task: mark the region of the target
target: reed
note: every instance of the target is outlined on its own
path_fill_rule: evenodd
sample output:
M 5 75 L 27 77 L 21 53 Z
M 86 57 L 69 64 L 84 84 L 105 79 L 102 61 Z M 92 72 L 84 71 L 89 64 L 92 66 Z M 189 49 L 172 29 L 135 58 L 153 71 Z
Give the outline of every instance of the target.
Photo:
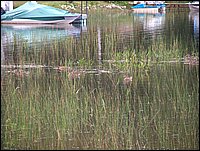
M 151 69 L 150 76 L 154 77 L 148 82 L 143 81 L 137 75 L 133 74 L 134 82 L 127 86 L 123 84 L 121 75 L 103 74 L 99 77 L 88 75 L 72 80 L 68 78 L 67 73 L 62 73 L 54 72 L 49 75 L 44 71 L 38 70 L 37 77 L 34 73 L 28 77 L 24 77 L 21 81 L 13 75 L 9 75 L 8 86 L 6 92 L 14 92 L 10 95 L 3 95 L 4 109 L 4 125 L 3 123 L 4 135 L 3 140 L 5 148 L 35 149 L 39 148 L 46 149 L 52 149 L 56 148 L 63 149 L 72 149 L 76 147 L 83 149 L 156 149 L 162 148 L 165 149 L 178 149 L 195 148 L 197 144 L 197 140 L 190 138 L 195 138 L 197 134 L 198 122 L 198 101 L 196 95 L 198 92 L 198 86 L 192 85 L 193 90 L 189 90 L 191 84 L 184 72 L 185 69 L 179 68 L 180 72 L 175 71 L 172 67 L 163 66 L 162 70 L 169 73 L 165 76 L 161 76 Z M 153 70 L 161 70 L 161 68 L 156 68 Z M 114 78 L 119 75 L 121 78 Z M 192 77 L 198 80 L 197 76 Z M 14 87 L 13 82 L 18 86 Z M 124 85 L 124 89 L 120 88 Z M 48 144 L 47 140 L 51 140 Z
M 117 20 L 104 15 L 99 12 L 94 18 L 98 17 L 101 19 L 107 17 L 105 21 L 96 23 L 89 21 L 89 25 L 88 34 L 83 34 L 78 37 L 59 37 L 50 41 L 44 36 L 41 44 L 35 45 L 37 39 L 33 39 L 32 46 L 21 38 L 15 37 L 14 41 L 11 45 L 6 46 L 11 52 L 11 59 L 5 65 L 16 65 L 6 69 L 5 75 L 1 77 L 1 103 L 2 113 L 1 115 L 2 149 L 72 149 L 189 149 L 198 149 L 199 119 L 199 70 L 198 65 L 188 64 L 184 64 L 181 60 L 185 55 L 190 54 L 198 57 L 198 52 L 195 46 L 190 48 L 184 48 L 177 37 L 166 40 L 166 37 L 158 37 L 158 41 L 153 42 L 149 45 L 142 45 L 142 41 L 134 41 L 132 37 L 127 38 L 122 33 L 117 34 L 120 24 Z M 99 48 L 99 43 L 98 31 L 100 31 L 101 36 Z M 18 65 L 28 65 L 33 65 L 28 68 L 25 66 L 15 66 Z M 101 28 L 107 21 L 108 26 Z M 128 77 L 129 81 L 124 82 Z M 172 60 L 177 62 L 170 63 Z M 130 19 L 129 15 L 126 20 Z

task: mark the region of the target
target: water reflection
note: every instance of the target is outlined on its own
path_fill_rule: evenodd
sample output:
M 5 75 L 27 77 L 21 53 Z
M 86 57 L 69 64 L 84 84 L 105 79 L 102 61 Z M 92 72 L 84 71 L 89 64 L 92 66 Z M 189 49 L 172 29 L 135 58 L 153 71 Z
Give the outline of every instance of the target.
M 1 64 L 4 64 L 5 60 L 5 57 L 2 44 L 1 44 Z M 4 71 L 5 70 L 1 69 L 1 78 L 2 76 Z M 1 43 L 2 43 L 2 39 L 1 38 Z
M 14 36 L 20 37 L 24 40 L 25 40 L 29 43 L 37 42 L 41 42 L 41 40 L 45 40 L 47 41 L 58 38 L 70 36 L 76 36 L 76 37 L 80 36 L 81 32 L 83 32 L 87 31 L 87 27 L 86 26 L 78 25 L 69 25 L 71 24 L 65 25 L 67 24 L 59 25 L 17 25 L 9 24 L 11 25 L 1 25 L 1 31 L 2 35 L 3 43 L 7 41 L 12 42 L 14 42 Z
M 149 14 L 145 13 L 133 13 L 133 17 L 135 22 L 140 22 L 140 23 L 145 31 L 153 32 L 157 30 L 162 29 L 165 23 L 165 13 L 147 13 Z
M 88 27 L 84 24 L 68 24 L 52 25 L 48 24 L 32 25 L 10 24 L 4 25 L 5 24 L 1 25 L 1 64 L 4 65 L 10 63 L 13 61 L 15 65 L 16 65 L 20 64 L 18 63 L 20 56 L 20 52 L 24 49 L 28 52 L 33 53 L 33 48 L 40 50 L 43 44 L 45 43 L 49 45 L 51 44 L 53 40 L 60 41 L 58 40 L 64 39 L 67 37 L 74 37 L 78 38 L 80 37 L 82 32 L 86 32 Z M 1 73 L 1 77 L 4 74 L 3 69 Z
M 199 42 L 199 12 L 195 11 L 194 13 L 194 11 L 190 11 L 189 14 L 189 20 L 193 22 L 193 29 L 195 40 L 196 38 Z
M 136 29 L 136 32 L 134 32 L 134 36 L 138 36 L 140 40 L 140 43 L 138 39 L 137 42 L 139 42 L 137 45 L 138 49 L 141 49 L 141 46 L 144 47 L 145 50 L 149 48 L 152 44 L 154 42 L 158 40 L 156 39 L 162 39 L 162 37 L 166 29 L 165 28 L 165 23 L 166 25 L 165 18 L 165 13 L 132 13 L 133 17 L 133 28 Z

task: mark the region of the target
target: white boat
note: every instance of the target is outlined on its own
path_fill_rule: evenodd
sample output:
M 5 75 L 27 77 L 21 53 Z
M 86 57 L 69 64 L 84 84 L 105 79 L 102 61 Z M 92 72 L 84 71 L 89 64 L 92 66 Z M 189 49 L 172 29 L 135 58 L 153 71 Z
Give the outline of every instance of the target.
M 132 6 L 131 5 L 131 9 L 132 9 L 134 13 L 155 13 L 164 12 L 166 7 L 165 3 L 163 2 L 165 1 L 136 1 L 137 3 Z
M 66 24 L 70 24 L 76 21 L 76 22 L 81 20 L 83 15 L 84 14 L 75 13 L 71 13 L 65 10 L 60 9 L 44 5 L 32 2 L 26 2 L 26 3 L 15 9 L 7 12 L 1 15 L 1 24 L 62 24 L 62 23 Z M 88 17 L 86 16 L 84 16 L 84 19 Z
M 67 17 L 63 19 L 57 20 L 50 20 L 44 21 L 46 20 L 41 20 L 25 19 L 17 19 L 7 20 L 1 21 L 1 24 L 69 24 L 73 22 L 74 21 L 80 17 L 78 16 L 76 17 Z
M 191 3 L 189 3 L 189 7 L 191 11 L 199 11 L 199 1 L 195 1 Z

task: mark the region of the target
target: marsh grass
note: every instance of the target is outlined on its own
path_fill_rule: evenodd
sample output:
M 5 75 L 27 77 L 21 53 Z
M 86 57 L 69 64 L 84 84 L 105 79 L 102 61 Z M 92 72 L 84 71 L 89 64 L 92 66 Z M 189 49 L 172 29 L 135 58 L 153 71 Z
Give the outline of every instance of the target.
M 3 95 L 4 113 L 4 121 L 2 126 L 3 134 L 3 142 L 5 148 L 33 149 L 52 149 L 56 148 L 63 149 L 71 149 L 75 148 L 84 149 L 158 149 L 177 149 L 196 148 L 198 143 L 196 138 L 198 134 L 198 100 L 197 95 L 199 87 L 187 80 L 189 75 L 185 75 L 184 69 L 177 65 L 181 72 L 178 72 L 170 66 L 161 65 L 164 67 L 153 68 L 149 77 L 153 76 L 150 81 L 142 79 L 133 74 L 134 82 L 129 85 L 123 84 L 121 74 L 116 75 L 112 74 L 101 74 L 100 76 L 88 75 L 72 80 L 68 79 L 67 73 L 62 73 L 54 72 L 50 74 L 43 70 L 39 69 L 28 77 L 25 77 L 21 80 L 13 75 L 8 76 L 7 84 L 10 85 L 5 92 L 13 92 L 9 95 Z M 154 69 L 164 73 L 170 72 L 162 76 Z M 189 69 L 191 72 L 195 73 L 195 69 Z M 193 73 L 193 78 L 198 79 Z M 117 75 L 121 78 L 115 78 Z
M 98 60 L 98 27 L 89 22 L 90 27 L 88 31 L 88 35 L 82 35 L 79 37 L 71 37 L 54 39 L 50 42 L 45 39 L 38 45 L 29 46 L 27 42 L 22 42 L 16 37 L 8 50 L 12 51 L 8 64 L 21 65 L 27 64 L 42 65 L 42 67 L 26 69 L 30 72 L 27 76 L 18 76 L 9 71 L 2 78 L 3 83 L 1 91 L 1 104 L 2 112 L 1 136 L 3 149 L 82 149 L 198 149 L 199 121 L 199 69 L 197 65 L 185 65 L 179 60 L 192 51 L 195 55 L 199 55 L 194 46 L 191 50 L 186 49 L 182 49 L 178 38 L 169 40 L 170 45 L 166 45 L 165 37 L 148 47 L 141 45 L 134 49 L 123 46 L 119 46 L 126 42 L 124 37 L 116 33 L 118 25 L 117 22 L 112 31 L 110 26 L 104 29 L 100 29 L 103 38 L 101 39 L 102 53 L 101 60 Z M 87 71 L 95 71 L 94 73 L 86 72 L 74 78 L 70 78 L 71 71 L 65 70 L 62 72 L 54 69 L 60 67 L 69 67 L 76 71 L 83 69 Z M 124 83 L 124 76 L 133 77 L 129 84 Z M 175 58 L 178 62 L 172 63 L 162 63 L 162 61 L 170 61 Z M 103 73 L 100 69 L 111 72 Z M 114 22 L 111 18 L 107 23 Z

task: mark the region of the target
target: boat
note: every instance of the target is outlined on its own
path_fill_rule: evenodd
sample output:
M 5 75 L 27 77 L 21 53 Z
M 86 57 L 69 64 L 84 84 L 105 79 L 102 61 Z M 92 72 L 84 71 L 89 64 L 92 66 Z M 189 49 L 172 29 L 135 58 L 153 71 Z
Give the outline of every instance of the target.
M 199 1 L 194 1 L 191 3 L 189 3 L 189 7 L 191 11 L 199 11 Z
M 133 1 L 136 2 L 132 7 L 131 5 L 131 9 L 136 13 L 150 13 L 154 12 L 157 13 L 165 11 L 166 5 L 165 6 L 164 1 Z
M 69 24 L 73 23 L 75 20 L 77 23 L 77 19 L 79 22 L 82 18 L 82 14 L 76 13 L 70 13 L 69 11 L 56 8 L 53 7 L 40 4 L 34 2 L 29 1 L 15 9 L 8 11 L 5 13 L 1 15 L 1 24 L 63 24 L 61 23 Z M 84 17 L 87 18 L 87 17 L 88 16 Z

